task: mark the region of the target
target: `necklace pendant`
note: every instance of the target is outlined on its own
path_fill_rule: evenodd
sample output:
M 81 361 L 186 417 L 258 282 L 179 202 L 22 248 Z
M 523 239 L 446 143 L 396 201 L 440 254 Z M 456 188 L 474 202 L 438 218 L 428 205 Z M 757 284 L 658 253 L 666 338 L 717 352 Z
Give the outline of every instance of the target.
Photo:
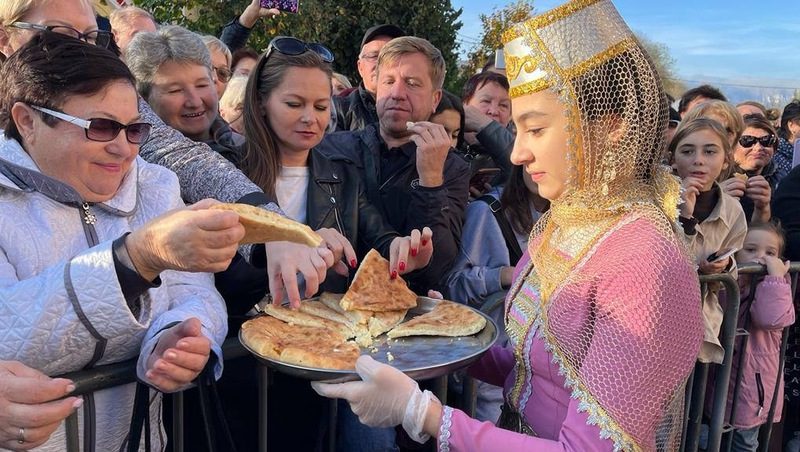
M 83 219 L 86 224 L 93 225 L 96 223 L 97 219 L 95 215 L 90 211 L 90 207 L 88 203 L 83 203 L 82 208 L 84 213 L 84 217 Z

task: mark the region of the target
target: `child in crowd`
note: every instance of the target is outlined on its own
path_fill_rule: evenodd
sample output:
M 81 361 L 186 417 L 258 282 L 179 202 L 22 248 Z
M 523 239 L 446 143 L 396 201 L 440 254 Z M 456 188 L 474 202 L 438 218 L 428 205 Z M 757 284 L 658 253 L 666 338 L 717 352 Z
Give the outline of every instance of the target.
M 670 163 L 682 181 L 682 201 L 679 220 L 696 259 L 700 274 L 712 274 L 724 272 L 735 272 L 735 261 L 731 256 L 718 259 L 711 258 L 712 255 L 722 256 L 728 250 L 741 248 L 747 229 L 745 217 L 740 204 L 736 199 L 722 191 L 716 181 L 723 172 L 728 171 L 732 164 L 732 153 L 730 141 L 724 128 L 716 121 L 706 118 L 699 118 L 681 124 L 669 147 Z M 718 286 L 711 283 L 703 301 L 705 327 L 704 342 L 698 359 L 702 362 L 721 363 L 724 355 L 718 337 L 723 315 L 717 296 Z
M 737 374 L 741 372 L 741 382 L 737 398 L 736 411 L 731 423 L 735 427 L 732 451 L 757 451 L 759 427 L 766 423 L 774 394 L 776 401 L 773 422 L 780 422 L 783 404 L 783 379 L 779 372 L 779 366 L 782 330 L 795 322 L 795 316 L 790 284 L 786 275 L 789 269 L 789 261 L 783 261 L 784 237 L 779 225 L 772 222 L 751 224 L 741 250 L 735 254 L 738 263 L 758 263 L 766 266 L 767 274 L 761 281 L 752 275 L 739 276 L 739 285 L 742 298 L 739 314 L 738 327 L 749 331 L 749 338 L 744 345 L 738 345 L 734 353 L 731 382 L 736 382 Z M 734 391 L 734 384 L 729 385 L 727 413 L 729 417 Z M 744 358 L 740 358 L 740 353 L 744 353 Z

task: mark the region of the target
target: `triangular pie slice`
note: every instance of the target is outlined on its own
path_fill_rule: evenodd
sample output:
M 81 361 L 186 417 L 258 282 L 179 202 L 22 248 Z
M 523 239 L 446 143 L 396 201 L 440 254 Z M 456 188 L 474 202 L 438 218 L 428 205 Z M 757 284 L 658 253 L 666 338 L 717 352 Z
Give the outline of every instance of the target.
M 292 325 L 270 316 L 260 316 L 243 323 L 241 330 L 242 340 L 250 349 L 264 357 L 302 366 L 332 369 L 350 370 L 355 368 L 355 362 L 360 354 L 358 346 L 352 342 L 347 342 L 340 333 L 326 328 Z
M 313 300 L 309 301 L 302 301 L 299 308 L 299 311 L 346 325 L 350 328 L 354 328 L 356 324 L 342 313 L 336 311 L 325 304 L 318 300 Z
M 443 300 L 437 303 L 435 307 L 429 312 L 414 318 L 397 326 L 386 334 L 391 338 L 422 335 L 437 336 L 466 336 L 474 334 L 482 330 L 486 323 L 485 318 L 469 308 L 457 303 Z
M 407 310 L 399 310 L 397 311 L 374 312 L 373 317 L 370 318 L 368 323 L 369 327 L 369 332 L 372 337 L 376 337 L 392 329 L 402 322 L 405 318 Z
M 389 270 L 389 262 L 381 256 L 376 250 L 372 249 L 365 257 L 358 270 L 350 287 L 340 302 L 341 307 L 346 311 L 358 310 L 377 311 L 393 311 L 409 309 L 417 306 L 417 295 L 408 288 L 404 280 L 400 277 L 391 280 Z
M 239 216 L 239 221 L 245 228 L 245 235 L 240 244 L 257 243 L 264 243 L 276 241 L 286 241 L 303 244 L 314 247 L 320 246 L 323 242 L 323 238 L 308 226 L 262 208 L 240 203 L 215 204 L 211 209 L 228 210 L 236 212 Z
M 346 324 L 334 321 L 304 312 L 293 310 L 287 307 L 281 306 L 276 306 L 272 304 L 267 304 L 264 308 L 264 312 L 269 315 L 279 319 L 290 324 L 303 326 L 329 329 L 337 332 L 341 334 L 346 338 L 350 338 L 355 336 L 353 330 Z
M 335 294 L 327 292 L 323 292 L 319 298 L 321 302 L 330 308 L 342 314 L 355 324 L 362 325 L 367 325 L 369 320 L 372 316 L 372 311 L 354 310 L 347 311 L 341 307 L 340 302 L 344 295 L 345 294 Z

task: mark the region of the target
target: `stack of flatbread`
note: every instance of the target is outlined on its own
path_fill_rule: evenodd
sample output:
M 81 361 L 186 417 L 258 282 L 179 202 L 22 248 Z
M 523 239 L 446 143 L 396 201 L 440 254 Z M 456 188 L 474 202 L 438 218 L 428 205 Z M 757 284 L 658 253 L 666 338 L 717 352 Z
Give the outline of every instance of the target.
M 477 333 L 485 327 L 485 319 L 470 309 L 457 303 L 442 301 L 431 311 L 403 323 L 409 309 L 417 307 L 417 297 L 400 277 L 393 279 L 389 278 L 389 262 L 372 249 L 361 264 L 347 293 L 343 294 L 324 293 L 316 300 L 302 302 L 299 310 L 266 304 L 265 313 L 269 315 L 248 321 L 242 327 L 242 338 L 249 347 L 263 356 L 294 364 L 331 369 L 354 369 L 359 347 L 370 347 L 377 336 L 388 332 L 390 338 L 419 335 L 450 336 L 463 336 Z

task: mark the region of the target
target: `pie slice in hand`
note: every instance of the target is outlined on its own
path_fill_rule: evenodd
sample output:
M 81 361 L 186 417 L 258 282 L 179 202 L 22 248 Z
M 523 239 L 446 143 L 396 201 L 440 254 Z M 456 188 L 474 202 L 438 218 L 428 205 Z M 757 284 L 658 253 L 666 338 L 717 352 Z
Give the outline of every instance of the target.
M 372 249 L 365 257 L 358 270 L 350 287 L 340 302 L 341 307 L 346 311 L 358 310 L 375 311 L 393 311 L 406 310 L 417 306 L 417 295 L 408 288 L 404 280 L 399 276 L 394 279 L 390 278 L 389 267 L 389 262 L 381 256 L 376 250 Z

